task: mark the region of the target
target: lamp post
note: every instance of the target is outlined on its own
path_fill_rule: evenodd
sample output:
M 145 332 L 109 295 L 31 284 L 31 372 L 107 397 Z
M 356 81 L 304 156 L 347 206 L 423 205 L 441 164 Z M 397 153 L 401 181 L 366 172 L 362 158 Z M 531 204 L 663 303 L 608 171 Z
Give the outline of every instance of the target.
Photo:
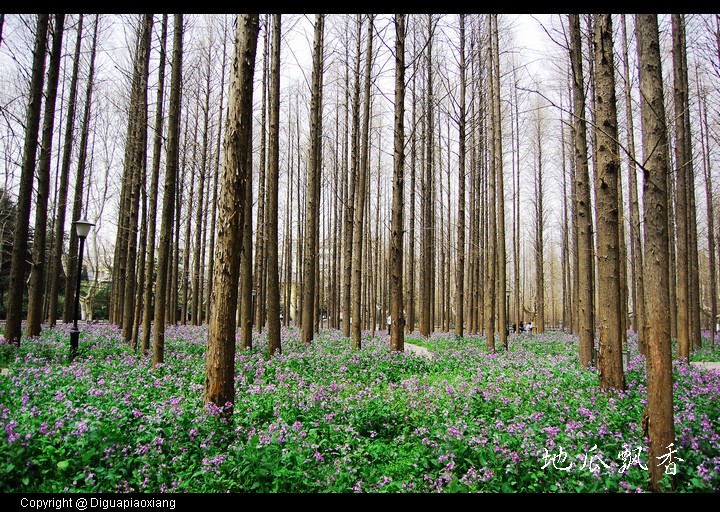
M 73 326 L 70 331 L 71 360 L 77 355 L 79 340 L 78 318 L 79 314 L 79 305 L 81 278 L 82 263 L 84 246 L 84 242 L 91 228 L 94 224 L 85 219 L 81 219 L 74 222 L 76 233 L 79 238 L 79 245 L 76 288 L 73 319 Z
M 511 322 L 510 321 L 510 310 L 509 303 L 511 291 L 512 290 L 508 289 L 506 291 L 506 325 L 506 330 L 509 335 Z

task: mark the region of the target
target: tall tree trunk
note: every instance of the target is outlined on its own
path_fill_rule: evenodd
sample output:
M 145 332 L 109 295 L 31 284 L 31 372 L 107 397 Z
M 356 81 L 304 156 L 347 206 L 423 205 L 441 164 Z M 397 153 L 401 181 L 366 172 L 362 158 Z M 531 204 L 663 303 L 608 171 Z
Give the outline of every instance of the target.
M 667 149 L 668 143 L 663 95 L 663 84 L 657 14 L 640 14 L 635 16 L 641 99 L 642 132 L 644 160 L 643 165 L 644 173 L 643 196 L 645 231 L 645 281 L 647 294 L 646 309 L 647 318 L 646 331 L 648 349 L 647 366 L 647 408 L 643 419 L 644 433 L 649 439 L 648 461 L 661 460 L 675 441 L 675 433 L 673 413 L 673 389 L 672 352 L 670 332 L 669 285 L 667 214 L 669 200 L 666 176 L 669 170 Z M 666 480 L 665 469 L 661 464 L 649 463 L 650 488 L 653 492 L 672 491 L 675 486 L 674 476 Z M 661 481 L 669 482 L 668 489 L 661 485 Z
M 348 185 L 344 215 L 343 250 L 343 275 L 342 326 L 343 335 L 349 338 L 351 325 L 352 267 L 353 233 L 354 226 L 355 206 L 354 208 L 356 183 L 358 173 L 359 151 L 358 143 L 359 139 L 359 103 L 361 44 L 361 36 L 362 24 L 360 15 L 356 17 L 356 49 L 353 78 L 353 92 L 351 97 L 349 85 L 349 60 L 348 51 L 350 46 L 346 44 L 346 59 L 348 63 L 345 74 L 347 87 L 346 98 L 346 126 L 348 122 L 348 112 L 352 102 L 352 116 L 351 120 L 352 126 L 350 137 L 351 141 L 350 156 L 351 160 L 347 177 Z M 347 157 L 344 162 L 347 164 Z
M 237 14 L 236 33 L 228 107 L 227 125 L 224 146 L 225 161 L 221 183 L 218 238 L 215 256 L 216 264 L 213 280 L 212 312 L 208 330 L 208 345 L 206 359 L 206 375 L 203 402 L 224 410 L 225 418 L 232 418 L 235 395 L 234 379 L 235 373 L 235 335 L 236 329 L 235 312 L 237 307 L 242 239 L 241 228 L 244 223 L 244 209 L 245 187 L 250 185 L 247 179 L 251 172 L 247 167 L 252 147 L 251 135 L 253 92 L 252 88 L 260 17 L 256 14 Z
M 435 257 L 434 202 L 433 180 L 434 176 L 434 108 L 432 52 L 433 44 L 433 23 L 432 14 L 428 14 L 427 21 L 428 27 L 427 48 L 425 61 L 426 65 L 426 113 L 423 126 L 425 131 L 423 139 L 425 146 L 425 159 L 423 163 L 422 202 L 421 260 L 424 268 L 422 275 L 420 305 L 421 310 L 420 319 L 420 335 L 427 337 L 434 331 L 434 325 L 433 304 L 435 299 L 434 272 L 436 264 Z
M 49 317 L 48 321 L 51 327 L 56 324 L 59 294 L 60 294 L 60 278 L 62 257 L 65 235 L 64 229 L 67 204 L 67 199 L 70 163 L 73 142 L 78 78 L 83 24 L 84 16 L 80 13 L 78 22 L 77 35 L 70 86 L 68 97 L 68 102 L 65 132 L 62 154 L 59 185 L 57 195 L 57 210 L 55 222 L 55 228 L 49 292 Z
M 42 132 L 42 142 L 38 166 L 38 179 L 35 212 L 35 227 L 28 294 L 27 337 L 40 335 L 41 330 L 43 295 L 46 263 L 45 258 L 46 251 L 47 211 L 50 175 L 50 162 L 58 83 L 65 15 L 56 13 L 54 20 L 51 55 L 49 59 L 46 94 Z
M 253 302 L 257 297 L 257 291 L 253 289 L 252 265 L 253 261 L 252 256 L 253 252 L 252 241 L 252 203 L 253 199 L 252 180 L 252 151 L 248 151 L 246 167 L 247 171 L 246 184 L 244 190 L 242 235 L 240 265 L 238 312 L 239 313 L 241 348 L 245 350 L 251 349 L 253 345 L 252 329 L 253 319 Z M 252 132 L 253 127 L 252 122 L 247 129 Z M 252 135 L 247 136 L 252 142 Z
M 407 286 L 408 290 L 407 321 L 406 331 L 409 335 L 415 331 L 416 317 L 416 309 L 415 292 L 416 288 L 415 269 L 415 249 L 416 245 L 415 238 L 416 211 L 415 202 L 416 178 L 417 140 L 415 127 L 417 122 L 416 73 L 413 73 L 411 90 L 412 94 L 411 109 L 411 124 L 413 127 L 410 134 L 410 203 L 409 222 L 408 245 L 408 269 Z M 413 55 L 416 55 L 416 30 L 413 30 Z
M 132 115 L 136 116 L 134 123 L 134 134 L 128 142 L 132 147 L 125 153 L 129 159 L 125 163 L 129 182 L 123 182 L 123 187 L 129 187 L 129 192 L 127 205 L 129 210 L 123 213 L 126 217 L 127 237 L 126 264 L 122 318 L 123 334 L 126 343 L 131 343 L 134 320 L 134 315 L 136 295 L 136 271 L 138 219 L 140 195 L 140 185 L 143 180 L 142 176 L 146 174 L 147 158 L 147 132 L 148 110 L 147 97 L 150 49 L 152 33 L 153 17 L 152 13 L 143 15 L 142 29 L 133 79 L 133 94 L 136 100 L 132 102 Z
M 206 231 L 205 227 L 204 214 L 206 207 L 205 194 L 206 196 L 205 183 L 207 178 L 209 134 L 210 100 L 212 67 L 211 45 L 208 41 L 206 68 L 205 93 L 204 103 L 202 108 L 203 116 L 202 145 L 200 159 L 200 169 L 198 199 L 195 222 L 196 226 L 195 235 L 195 243 L 193 261 L 192 323 L 197 326 L 201 325 L 203 317 L 202 310 L 202 299 L 203 277 L 205 267 L 202 249 Z
M 268 28 L 268 14 L 263 19 L 265 36 L 263 48 L 263 68 L 261 84 L 262 91 L 261 100 L 260 145 L 258 171 L 258 188 L 254 272 L 254 287 L 257 297 L 254 314 L 257 331 L 261 332 L 265 321 L 266 270 L 266 254 L 264 246 L 265 238 L 264 228 L 265 222 L 266 179 L 267 117 L 267 93 L 269 76 L 268 64 L 270 40 L 270 34 Z
M 280 74 L 281 14 L 272 14 L 272 42 L 270 59 L 269 108 L 269 136 L 268 159 L 267 188 L 267 208 L 264 231 L 267 238 L 267 289 L 268 327 L 267 336 L 270 356 L 282 353 L 281 343 L 279 269 L 278 260 L 278 189 L 279 167 L 279 133 L 280 111 Z
M 490 353 L 495 352 L 495 334 L 499 326 L 496 326 L 497 297 L 496 278 L 498 270 L 495 257 L 497 249 L 497 186 L 494 154 L 496 149 L 490 132 L 488 144 L 490 155 L 488 164 L 488 177 L 487 186 L 488 200 L 486 260 L 486 268 L 484 296 L 484 323 L 487 348 Z M 493 131 L 494 106 L 492 102 L 492 95 L 498 93 L 493 90 L 495 85 L 492 75 L 493 60 L 492 51 L 492 25 L 491 16 L 487 15 L 487 35 L 486 64 L 491 93 L 487 106 L 490 111 L 489 127 Z
M 155 271 L 155 249 L 158 185 L 163 135 L 163 112 L 167 31 L 168 14 L 162 14 L 162 20 L 159 53 L 157 103 L 156 111 L 154 145 L 148 211 L 148 231 L 145 270 L 145 281 L 142 336 L 141 343 L 141 350 L 143 354 L 148 354 L 150 343 L 151 319 L 153 315 L 153 287 Z
M 499 342 L 506 351 L 508 347 L 507 338 L 507 306 L 506 302 L 508 298 L 506 292 L 507 287 L 506 268 L 506 247 L 504 189 L 504 178 L 502 146 L 502 122 L 500 100 L 500 54 L 497 21 L 497 14 L 491 14 L 493 32 L 489 35 L 493 38 L 492 49 L 493 60 L 492 75 L 494 83 L 493 107 L 494 111 L 493 138 L 494 171 L 496 175 L 497 199 L 497 248 L 495 255 L 497 270 L 497 284 L 496 295 Z
M 686 194 L 687 221 L 688 295 L 688 358 L 689 353 L 701 347 L 700 318 L 700 295 L 698 249 L 697 244 L 696 200 L 695 193 L 695 172 L 693 163 L 689 95 L 687 53 L 685 30 L 685 17 L 681 14 L 672 14 L 673 50 L 673 63 L 675 87 L 676 149 L 676 162 L 679 172 L 684 172 L 687 181 Z M 679 357 L 683 357 L 679 350 Z
M 602 283 L 598 295 L 598 309 L 599 347 L 598 367 L 600 388 L 604 390 L 614 389 L 621 391 L 625 389 L 625 381 L 622 363 L 622 351 L 625 340 L 623 329 L 621 299 L 622 301 L 620 251 L 620 203 L 618 195 L 618 184 L 620 163 L 618 139 L 612 31 L 612 19 L 610 14 L 594 14 L 595 91 L 597 123 L 596 127 L 597 177 L 595 183 L 598 215 L 597 227 L 598 279 Z
M 215 161 L 213 171 L 213 185 L 211 207 L 210 234 L 209 246 L 208 287 L 207 295 L 208 299 L 205 311 L 205 322 L 209 322 L 213 285 L 215 241 L 217 210 L 218 178 L 220 173 L 220 163 L 222 132 L 224 108 L 225 74 L 226 63 L 227 57 L 226 46 L 228 30 L 227 29 L 227 23 L 223 21 L 222 56 L 220 87 L 220 96 L 218 108 L 217 121 L 218 130 L 217 131 L 215 153 Z
M 582 44 L 578 14 L 570 14 L 570 54 L 572 66 L 573 96 L 573 121 L 575 145 L 575 190 L 577 213 L 578 247 L 578 262 L 576 266 L 578 275 L 578 317 L 580 341 L 579 352 L 581 366 L 589 367 L 593 362 L 595 353 L 594 342 L 595 329 L 594 306 L 594 272 L 593 229 L 590 194 L 585 107 L 585 90 L 582 66 Z
M 369 172 L 369 151 L 370 91 L 373 58 L 372 53 L 373 49 L 374 15 L 370 13 L 368 21 L 368 29 L 366 55 L 366 64 L 364 84 L 364 99 L 363 103 L 364 111 L 362 132 L 360 136 L 362 144 L 356 187 L 352 258 L 352 325 L 353 347 L 357 350 L 362 349 L 361 340 L 361 293 L 363 254 L 363 241 L 365 225 L 364 218 L 366 207 L 366 191 Z
M 183 40 L 183 14 L 174 14 L 173 52 L 168 113 L 168 136 L 166 150 L 166 163 L 161 220 L 160 241 L 159 239 L 156 290 L 156 298 L 154 311 L 153 340 L 153 367 L 164 363 L 164 345 L 166 318 L 166 310 L 165 303 L 168 296 L 166 292 L 170 270 L 170 254 L 179 161 L 179 138 L 181 109 Z M 174 323 L 176 303 L 172 305 L 172 318 Z
M 690 135 L 685 133 L 685 124 L 683 119 L 687 98 L 687 91 L 683 86 L 682 74 L 683 70 L 679 21 L 679 14 L 672 14 L 673 34 L 673 50 L 674 98 L 676 129 L 675 157 L 676 163 L 676 207 L 675 214 L 677 234 L 676 249 L 676 260 L 677 276 L 676 280 L 677 314 L 677 357 L 688 360 L 691 349 L 690 328 L 690 273 L 689 228 L 689 177 L 692 167 L 685 151 L 685 138 Z
M 624 90 L 627 130 L 628 168 L 629 199 L 630 203 L 629 213 L 630 235 L 630 255 L 632 274 L 632 292 L 633 328 L 637 334 L 638 349 L 641 354 L 646 355 L 647 351 L 644 332 L 645 328 L 645 312 L 643 268 L 643 250 L 641 240 L 641 235 L 637 178 L 637 172 L 633 117 L 631 95 L 629 61 L 627 39 L 626 18 L 622 13 L 623 69 L 625 84 Z
M 66 278 L 65 299 L 63 316 L 65 323 L 71 322 L 74 315 L 80 315 L 76 310 L 75 301 L 72 300 L 76 284 L 78 263 L 78 239 L 74 224 L 82 216 L 82 194 L 84 187 L 84 181 L 87 153 L 90 117 L 94 84 L 95 62 L 97 43 L 99 15 L 95 15 L 95 20 L 92 45 L 90 57 L 90 64 L 85 95 L 85 104 L 81 130 L 74 196 L 70 235 L 68 257 L 68 270 Z
M 8 287 L 7 314 L 5 328 L 5 337 L 7 341 L 19 346 L 22 333 L 22 305 L 25 286 L 26 262 L 28 243 L 29 222 L 39 134 L 42 94 L 44 80 L 46 47 L 49 19 L 49 14 L 39 14 L 37 17 L 33 58 L 25 126 L 25 141 L 23 151 L 21 172 L 13 246 Z
M 406 18 L 404 14 L 396 14 L 394 21 L 396 38 L 395 43 L 395 101 L 394 130 L 394 164 L 390 254 L 390 281 L 389 285 L 391 322 L 390 329 L 390 349 L 394 351 L 404 351 L 404 332 L 405 322 L 403 292 L 403 241 L 404 181 L 405 141 L 404 137 L 405 89 L 405 52 Z
M 315 29 L 313 49 L 313 59 L 310 116 L 310 144 L 308 170 L 307 174 L 304 263 L 301 314 L 302 314 L 301 341 L 306 344 L 311 342 L 314 338 L 316 305 L 315 300 L 317 254 L 316 249 L 319 234 L 316 227 L 319 222 L 321 163 L 320 157 L 322 143 L 321 134 L 322 83 L 324 40 L 324 15 L 317 14 L 315 20 Z
M 466 150 L 465 129 L 465 109 L 466 84 L 465 71 L 466 67 L 465 58 L 465 15 L 460 13 L 460 61 L 459 65 L 460 79 L 460 107 L 458 125 L 458 218 L 457 256 L 455 301 L 456 305 L 455 318 L 455 335 L 462 338 L 464 334 L 464 306 L 465 302 L 464 289 L 465 249 L 465 157 Z
M 717 312 L 716 262 L 715 225 L 715 209 L 713 203 L 713 191 L 710 158 L 709 126 L 707 116 L 707 93 L 703 83 L 702 87 L 699 77 L 696 79 L 698 92 L 698 111 L 700 122 L 700 136 L 702 164 L 705 184 L 705 191 L 707 215 L 709 273 L 710 281 L 709 285 L 710 305 L 710 345 L 714 349 L 716 332 Z
M 535 220 L 536 224 L 534 253 L 535 257 L 535 289 L 534 320 L 533 325 L 538 333 L 543 333 L 545 329 L 545 278 L 544 269 L 545 265 L 544 250 L 544 219 L 545 215 L 544 202 L 544 173 L 542 153 L 544 131 L 543 126 L 542 111 L 538 109 L 537 113 L 536 126 L 537 168 L 534 176 L 535 196 Z

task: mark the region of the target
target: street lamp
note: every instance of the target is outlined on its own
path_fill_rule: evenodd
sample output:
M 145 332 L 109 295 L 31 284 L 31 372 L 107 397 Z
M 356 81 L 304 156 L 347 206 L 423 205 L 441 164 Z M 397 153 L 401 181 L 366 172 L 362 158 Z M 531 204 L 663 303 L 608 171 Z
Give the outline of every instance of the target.
M 84 242 L 91 228 L 94 224 L 85 219 L 81 219 L 74 222 L 76 233 L 79 238 L 80 246 L 79 244 L 76 290 L 73 320 L 73 326 L 70 333 L 71 360 L 77 355 L 79 339 L 78 319 L 80 306 L 79 305 L 81 278 L 82 262 L 83 258 Z

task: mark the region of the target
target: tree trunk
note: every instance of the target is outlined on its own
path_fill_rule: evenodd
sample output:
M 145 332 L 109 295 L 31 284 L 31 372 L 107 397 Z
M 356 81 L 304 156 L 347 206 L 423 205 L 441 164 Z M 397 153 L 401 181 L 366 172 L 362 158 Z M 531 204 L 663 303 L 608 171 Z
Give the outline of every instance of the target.
M 352 325 L 353 347 L 357 350 L 362 349 L 361 340 L 361 293 L 363 254 L 363 241 L 365 225 L 364 218 L 366 206 L 366 187 L 369 171 L 368 158 L 370 110 L 370 94 L 373 41 L 373 29 L 374 15 L 370 14 L 368 21 L 368 30 L 366 56 L 366 63 L 364 87 L 364 104 L 363 126 L 361 135 L 362 147 L 360 154 L 360 166 L 358 173 L 356 187 L 354 224 L 353 233 L 352 266 L 352 319 Z
M 265 322 L 266 271 L 266 252 L 264 247 L 265 239 L 264 227 L 265 223 L 266 177 L 267 125 L 267 97 L 266 92 L 268 88 L 268 65 L 270 37 L 268 26 L 268 15 L 264 19 L 265 34 L 263 50 L 263 68 L 261 84 L 262 91 L 261 100 L 260 145 L 258 171 L 258 189 L 254 270 L 254 287 L 257 297 L 254 314 L 256 328 L 260 333 Z
M 166 319 L 166 307 L 165 303 L 168 296 L 166 292 L 170 270 L 170 257 L 172 230 L 176 197 L 177 179 L 179 160 L 179 133 L 180 129 L 183 43 L 183 14 L 174 14 L 173 52 L 168 113 L 168 134 L 166 154 L 166 164 L 161 221 L 160 241 L 159 239 L 156 290 L 156 298 L 154 312 L 153 367 L 164 363 L 164 343 Z M 174 313 L 176 309 L 175 303 L 172 308 L 173 313 L 172 318 L 174 323 Z
M 578 294 L 579 354 L 581 365 L 587 367 L 593 364 L 595 354 L 594 341 L 595 330 L 594 307 L 594 275 L 593 228 L 590 195 L 585 108 L 584 80 L 582 66 L 582 44 L 578 14 L 570 14 L 570 54 L 573 72 L 573 121 L 575 145 L 575 187 L 578 240 L 578 262 L 576 266 L 578 275 Z
M 278 258 L 278 189 L 279 167 L 279 133 L 280 111 L 280 74 L 281 14 L 272 14 L 272 43 L 270 59 L 269 108 L 269 137 L 267 187 L 267 210 L 265 218 L 265 231 L 267 238 L 267 288 L 268 328 L 267 335 L 270 356 L 282 353 L 281 340 L 279 271 Z
M 614 389 L 620 391 L 625 390 L 625 381 L 622 363 L 622 351 L 625 339 L 622 327 L 620 244 L 620 204 L 618 194 L 619 156 L 614 68 L 611 14 L 595 14 L 594 35 L 596 119 L 597 178 L 595 182 L 598 217 L 597 226 L 598 280 L 602 283 L 598 295 L 599 355 L 598 359 L 599 381 L 600 388 L 604 390 Z
M 491 14 L 493 29 L 491 35 L 493 39 L 492 49 L 493 59 L 493 66 L 492 73 L 494 84 L 493 104 L 494 116 L 493 126 L 494 170 L 496 174 L 497 198 L 497 248 L 495 255 L 497 270 L 497 288 L 496 292 L 499 339 L 500 343 L 506 351 L 508 347 L 507 336 L 507 298 L 506 260 L 504 185 L 503 157 L 502 150 L 502 123 L 500 99 L 500 54 L 497 21 L 497 14 Z
M 67 198 L 70 162 L 74 132 L 75 110 L 81 46 L 84 16 L 80 13 L 78 22 L 77 35 L 69 93 L 64 141 L 63 146 L 59 185 L 57 195 L 57 210 L 55 222 L 55 228 L 49 292 L 49 326 L 55 326 L 57 317 L 58 302 L 60 291 L 60 274 L 62 269 L 61 265 L 65 235 L 64 228 L 67 205 Z
M 58 83 L 65 15 L 56 13 L 53 31 L 52 46 L 48 69 L 46 96 L 42 132 L 42 142 L 38 166 L 38 179 L 35 212 L 35 227 L 28 294 L 27 337 L 38 336 L 41 331 L 43 295 L 43 287 L 45 279 L 46 254 L 47 212 L 50 175 L 50 162 Z
M 202 299 L 203 291 L 203 275 L 205 271 L 205 265 L 203 255 L 203 242 L 205 238 L 207 224 L 204 218 L 204 214 L 207 207 L 205 199 L 206 194 L 205 183 L 207 178 L 209 134 L 210 102 L 210 95 L 212 70 L 211 65 L 212 61 L 210 41 L 208 41 L 206 69 L 205 94 L 203 110 L 202 146 L 201 150 L 198 201 L 196 212 L 196 224 L 193 266 L 192 323 L 197 326 L 201 325 L 203 318 L 203 303 Z
M 78 259 L 78 239 L 74 225 L 76 221 L 80 219 L 82 212 L 82 194 L 84 186 L 85 166 L 86 167 L 90 114 L 92 99 L 94 74 L 95 66 L 94 66 L 97 42 L 99 15 L 96 14 L 90 60 L 90 65 L 86 90 L 84 111 L 81 130 L 73 207 L 68 256 L 68 270 L 66 280 L 64 310 L 63 314 L 65 323 L 70 322 L 75 315 L 80 315 L 73 300 L 77 277 Z
M 465 130 L 465 114 L 466 108 L 465 104 L 466 88 L 465 67 L 465 15 L 460 13 L 460 61 L 459 65 L 460 81 L 460 107 L 458 122 L 458 220 L 457 256 L 455 291 L 455 301 L 456 305 L 455 318 L 455 335 L 461 338 L 464 334 L 464 306 L 465 302 L 464 289 L 465 249 L 465 156 L 466 149 Z
M 241 229 L 244 223 L 244 209 L 245 187 L 251 185 L 246 178 L 251 174 L 248 165 L 252 149 L 251 128 L 252 121 L 253 79 L 260 17 L 256 14 L 237 15 L 235 47 L 233 58 L 227 121 L 224 146 L 225 157 L 219 202 L 219 222 L 213 290 L 212 309 L 208 331 L 208 345 L 206 359 L 206 373 L 203 404 L 211 404 L 223 411 L 226 418 L 232 418 L 235 395 L 234 381 L 235 371 L 235 342 L 236 326 L 235 315 L 238 297 L 238 286 L 242 240 Z
M 157 101 L 155 123 L 155 132 L 148 211 L 148 231 L 145 270 L 145 281 L 142 336 L 141 343 L 141 354 L 148 354 L 150 343 L 151 319 L 153 315 L 153 287 L 155 271 L 155 248 L 157 208 L 158 185 L 163 133 L 163 111 L 166 55 L 167 27 L 168 15 L 164 13 L 162 17 L 159 53 Z
M 322 143 L 321 136 L 322 82 L 324 39 L 324 18 L 323 14 L 317 14 L 315 21 L 310 116 L 310 144 L 307 177 L 304 262 L 301 315 L 302 313 L 301 342 L 308 344 L 314 339 L 316 305 L 315 301 L 316 291 L 316 276 L 318 233 L 316 227 L 319 221 L 321 162 L 320 156 Z
M 394 130 L 394 166 L 391 227 L 390 262 L 390 281 L 389 285 L 391 322 L 390 329 L 390 349 L 394 351 L 404 351 L 404 331 L 405 323 L 403 293 L 403 243 L 404 177 L 405 144 L 404 135 L 405 71 L 405 49 L 406 19 L 404 14 L 396 14 L 394 19 L 396 39 L 395 44 L 395 103 Z
M 225 72 L 227 56 L 226 48 L 227 34 L 227 25 L 224 21 L 223 28 L 222 57 L 220 87 L 220 95 L 217 118 L 217 130 L 215 154 L 215 160 L 213 172 L 213 183 L 211 207 L 210 232 L 210 236 L 208 252 L 209 256 L 207 302 L 204 319 L 206 323 L 209 322 L 213 285 L 215 241 L 217 210 L 218 178 L 220 173 L 220 161 L 223 119 L 224 108 L 225 76 Z
M 24 144 L 14 237 L 8 286 L 7 316 L 5 326 L 5 337 L 8 342 L 19 346 L 22 333 L 22 305 L 25 286 L 26 263 L 28 243 L 29 221 L 39 133 L 42 93 L 44 78 L 47 35 L 49 22 L 49 14 L 38 14 L 36 23 L 35 42 L 25 126 L 25 140 Z
M 645 340 L 645 312 L 643 268 L 643 250 L 641 240 L 641 233 L 638 194 L 636 157 L 632 106 L 631 95 L 629 63 L 625 14 L 621 15 L 622 25 L 623 53 L 623 69 L 625 80 L 625 103 L 627 130 L 628 170 L 629 198 L 630 203 L 629 214 L 630 236 L 630 258 L 632 274 L 632 307 L 633 311 L 632 324 L 637 336 L 638 349 L 641 354 L 646 355 L 647 351 Z
M 717 312 L 716 262 L 715 225 L 715 211 L 713 203 L 713 191 L 710 157 L 709 127 L 707 116 L 707 97 L 705 87 L 698 78 L 697 82 L 698 96 L 698 110 L 700 121 L 700 131 L 701 153 L 704 177 L 708 228 L 708 251 L 710 283 L 709 284 L 710 306 L 710 346 L 714 349 L 716 332 Z
M 648 461 L 661 460 L 674 443 L 672 348 L 670 334 L 669 284 L 667 214 L 669 201 L 666 176 L 669 170 L 667 149 L 668 143 L 663 96 L 663 86 L 657 14 L 641 14 L 635 16 L 639 72 L 644 160 L 643 164 L 644 174 L 643 194 L 645 233 L 645 281 L 648 300 L 646 304 L 647 323 L 646 332 L 648 349 L 647 366 L 647 407 L 644 417 L 644 433 L 649 439 Z M 669 479 L 669 488 L 662 487 L 660 482 L 666 478 L 664 465 L 649 462 L 650 489 L 654 492 L 673 491 L 675 486 L 674 476 Z

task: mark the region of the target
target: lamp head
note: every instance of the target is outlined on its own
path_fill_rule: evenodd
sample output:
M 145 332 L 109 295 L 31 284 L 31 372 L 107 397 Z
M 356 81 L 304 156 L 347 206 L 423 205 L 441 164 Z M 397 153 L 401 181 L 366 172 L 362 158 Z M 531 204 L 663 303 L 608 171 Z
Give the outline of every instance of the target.
M 76 233 L 78 237 L 83 238 L 87 237 L 90 230 L 95 224 L 85 219 L 81 219 L 74 222 Z

